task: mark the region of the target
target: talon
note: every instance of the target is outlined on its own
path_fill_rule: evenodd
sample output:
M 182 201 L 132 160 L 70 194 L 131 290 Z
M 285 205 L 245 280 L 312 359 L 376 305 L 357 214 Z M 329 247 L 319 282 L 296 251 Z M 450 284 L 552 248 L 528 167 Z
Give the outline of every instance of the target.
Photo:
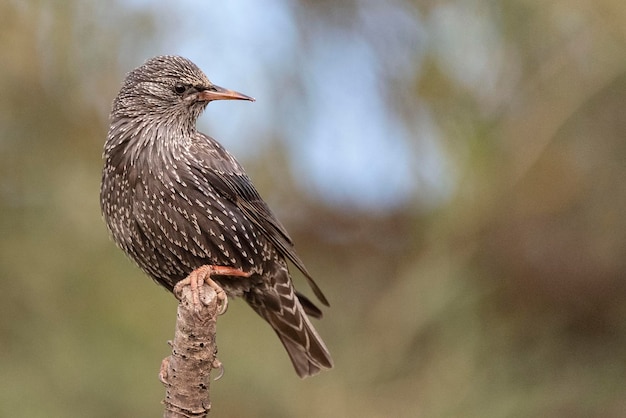
M 216 275 L 242 277 L 248 277 L 252 274 L 232 267 L 221 266 L 205 265 L 194 270 L 184 279 L 178 282 L 174 287 L 173 291 L 176 297 L 180 300 L 182 299 L 182 287 L 189 285 L 192 292 L 192 302 L 196 307 L 203 303 L 204 297 L 204 283 L 213 288 L 217 295 L 219 307 L 219 315 L 223 314 L 227 311 L 228 302 L 226 293 L 216 282 L 211 279 L 211 275 Z
M 213 275 L 243 277 L 249 277 L 252 273 L 243 271 L 232 267 L 207 265 L 199 267 L 193 271 L 186 277 L 174 285 L 174 295 L 178 300 L 182 300 L 183 286 L 191 286 L 192 304 L 197 307 L 204 302 L 204 284 L 210 285 L 217 295 L 218 301 L 218 315 L 223 315 L 228 308 L 228 298 L 225 291 L 210 277 Z
M 173 289 L 173 293 L 177 300 L 181 301 L 182 299 L 182 289 L 186 284 L 187 286 L 188 282 L 187 283 L 185 278 L 177 283 L 176 284 Z
M 218 315 L 222 315 L 227 311 L 228 305 L 228 299 L 226 293 L 222 290 L 220 288 L 221 292 L 222 293 L 217 293 L 218 303 Z
M 169 362 L 170 358 L 169 356 L 165 358 L 162 361 L 159 372 L 158 377 L 161 383 L 167 386 L 169 384 L 167 380 L 168 375 L 167 370 L 169 366 Z
M 224 367 L 220 360 L 216 358 L 215 358 L 212 364 L 212 368 L 215 369 L 219 369 L 218 375 L 214 378 L 214 381 L 216 381 L 222 378 L 224 374 Z

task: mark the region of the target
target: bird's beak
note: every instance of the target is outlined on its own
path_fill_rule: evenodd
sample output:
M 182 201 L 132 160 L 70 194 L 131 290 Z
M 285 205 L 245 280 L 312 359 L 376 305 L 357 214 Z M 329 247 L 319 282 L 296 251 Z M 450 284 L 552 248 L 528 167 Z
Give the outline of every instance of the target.
M 212 85 L 211 87 L 198 93 L 198 99 L 209 102 L 216 100 L 242 100 L 255 101 L 255 99 L 241 93 L 231 90 L 226 89 L 215 85 Z

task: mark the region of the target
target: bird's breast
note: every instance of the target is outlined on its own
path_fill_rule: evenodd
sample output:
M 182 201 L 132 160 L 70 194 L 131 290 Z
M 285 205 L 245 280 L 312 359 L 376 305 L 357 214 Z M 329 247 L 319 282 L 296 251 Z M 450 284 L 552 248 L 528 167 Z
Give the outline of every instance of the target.
M 196 268 L 206 264 L 230 266 L 261 275 L 265 267 L 276 260 L 276 250 L 254 223 L 246 217 L 236 203 L 223 196 L 204 178 L 193 173 L 192 160 L 190 156 L 178 155 L 156 161 L 152 158 L 137 159 L 135 164 L 110 172 L 115 180 L 109 183 L 118 199 L 132 209 L 126 213 L 112 212 L 107 220 L 115 238 L 123 249 L 150 275 L 169 288 Z

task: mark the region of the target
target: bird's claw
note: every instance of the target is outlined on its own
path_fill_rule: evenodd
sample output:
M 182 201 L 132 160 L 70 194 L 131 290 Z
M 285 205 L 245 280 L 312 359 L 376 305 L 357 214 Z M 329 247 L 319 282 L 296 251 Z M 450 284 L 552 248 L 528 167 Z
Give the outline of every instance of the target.
M 223 290 L 221 294 L 217 293 L 218 303 L 218 315 L 222 315 L 227 311 L 228 305 L 228 299 L 224 291 L 223 293 Z
M 158 377 L 161 383 L 167 386 L 169 383 L 167 380 L 168 375 L 167 371 L 169 366 L 170 356 L 163 358 L 160 368 L 159 372 Z
M 224 367 L 222 362 L 216 357 L 215 357 L 212 364 L 212 368 L 214 369 L 218 369 L 218 375 L 214 378 L 214 382 L 222 378 L 224 374 Z
M 219 309 L 217 314 L 221 315 L 226 312 L 228 305 L 228 300 L 225 292 L 216 282 L 211 279 L 211 275 L 217 275 L 241 277 L 249 277 L 251 274 L 235 268 L 223 266 L 205 265 L 194 270 L 184 279 L 178 282 L 174 288 L 174 294 L 180 301 L 182 298 L 182 287 L 189 285 L 192 292 L 192 301 L 194 306 L 198 306 L 205 301 L 204 296 L 204 283 L 213 288 L 217 295 Z

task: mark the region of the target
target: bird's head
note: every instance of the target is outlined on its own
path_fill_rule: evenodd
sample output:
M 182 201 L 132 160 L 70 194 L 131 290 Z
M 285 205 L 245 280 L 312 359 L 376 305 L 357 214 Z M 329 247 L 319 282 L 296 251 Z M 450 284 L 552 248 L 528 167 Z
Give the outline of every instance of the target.
M 215 100 L 245 100 L 254 101 L 254 99 L 243 94 L 214 85 L 198 67 L 188 59 L 178 56 L 158 56 L 151 59 L 128 74 L 118 95 L 114 102 L 112 117 L 129 118 L 149 116 L 159 119 L 177 120 L 181 123 L 190 123 L 194 126 L 197 118 L 209 102 Z

